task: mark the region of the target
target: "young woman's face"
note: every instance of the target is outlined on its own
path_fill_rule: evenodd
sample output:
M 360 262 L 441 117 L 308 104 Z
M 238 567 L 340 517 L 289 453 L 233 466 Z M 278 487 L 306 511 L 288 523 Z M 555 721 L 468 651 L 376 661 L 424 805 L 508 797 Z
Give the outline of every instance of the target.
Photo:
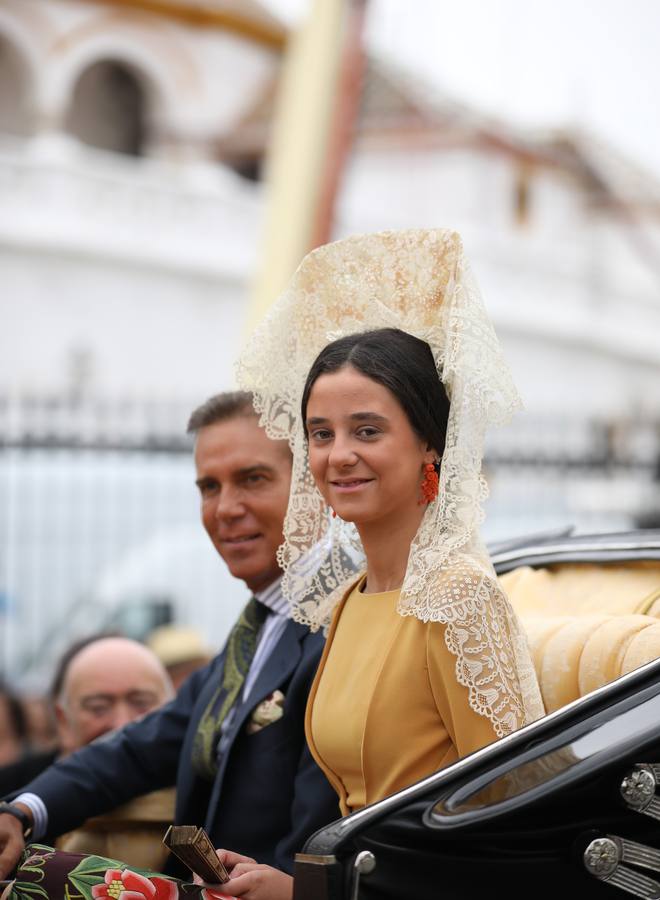
M 413 430 L 403 409 L 395 397 L 387 388 L 364 375 L 349 365 L 336 372 L 321 375 L 313 385 L 307 407 L 307 425 L 311 471 L 324 498 L 340 517 L 357 525 L 403 516 L 420 517 L 419 498 L 425 464 L 433 461 L 435 455 Z

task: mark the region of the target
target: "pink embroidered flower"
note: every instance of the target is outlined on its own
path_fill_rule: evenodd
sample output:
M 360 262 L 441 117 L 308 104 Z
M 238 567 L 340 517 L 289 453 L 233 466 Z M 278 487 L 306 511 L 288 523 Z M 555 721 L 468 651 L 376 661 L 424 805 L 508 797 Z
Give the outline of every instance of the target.
M 201 900 L 238 900 L 233 895 L 229 895 L 210 888 L 207 888 L 202 891 Z
M 108 869 L 105 874 L 104 884 L 92 886 L 92 897 L 96 900 L 146 900 L 178 900 L 178 888 L 176 883 L 163 878 L 148 878 L 138 873 L 127 870 Z

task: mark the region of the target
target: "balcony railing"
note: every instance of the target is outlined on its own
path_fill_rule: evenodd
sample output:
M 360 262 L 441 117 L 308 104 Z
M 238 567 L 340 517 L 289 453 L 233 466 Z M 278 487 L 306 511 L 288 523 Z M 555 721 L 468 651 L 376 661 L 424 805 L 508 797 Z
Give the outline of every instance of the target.
M 5 139 L 0 142 L 0 243 L 111 257 L 172 268 L 190 269 L 242 279 L 254 269 L 255 236 L 262 202 L 260 185 L 247 181 L 221 165 L 189 164 L 178 166 L 154 160 L 128 158 L 87 148 L 63 136 L 22 141 Z

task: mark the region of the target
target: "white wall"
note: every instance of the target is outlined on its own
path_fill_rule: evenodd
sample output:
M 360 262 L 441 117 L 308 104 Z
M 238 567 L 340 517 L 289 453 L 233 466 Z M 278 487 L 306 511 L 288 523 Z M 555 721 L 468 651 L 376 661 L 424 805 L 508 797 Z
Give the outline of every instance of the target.
M 3 280 L 2 327 L 3 363 L 0 387 L 18 392 L 47 393 L 68 389 L 75 378 L 76 357 L 86 356 L 86 390 L 104 395 L 167 397 L 201 398 L 233 384 L 232 361 L 241 333 L 245 286 L 229 280 L 142 266 L 122 266 L 105 259 L 58 254 L 0 250 L 0 268 Z
M 72 353 L 86 357 L 88 391 L 196 398 L 232 384 L 232 362 L 242 337 L 242 320 L 254 258 L 261 203 L 261 188 L 228 171 L 187 167 L 184 171 L 161 163 L 132 160 L 55 141 L 25 145 L 13 143 L 0 146 L 0 182 L 5 188 L 0 206 L 0 314 L 3 320 L 3 368 L 0 374 L 0 390 L 54 391 L 64 387 L 71 376 Z

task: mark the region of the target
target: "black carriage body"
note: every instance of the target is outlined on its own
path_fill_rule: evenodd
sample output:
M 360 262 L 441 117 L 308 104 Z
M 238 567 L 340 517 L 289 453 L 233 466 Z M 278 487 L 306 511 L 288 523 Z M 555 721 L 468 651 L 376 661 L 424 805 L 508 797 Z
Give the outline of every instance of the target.
M 640 765 L 660 764 L 660 659 L 649 664 L 406 789 L 329 826 L 312 836 L 296 864 L 294 900 L 436 900 L 469 900 L 503 897 L 509 900 L 620 898 L 627 896 L 614 882 L 622 878 L 643 891 L 636 896 L 655 897 L 652 879 L 660 883 L 660 853 L 655 872 L 644 847 L 660 849 L 660 821 L 634 808 L 622 796 L 621 783 Z M 563 561 L 594 561 L 584 542 L 590 540 L 599 561 L 612 559 L 612 546 L 627 543 L 626 559 L 660 559 L 660 534 L 609 536 L 609 552 L 604 538 L 561 538 Z M 548 541 L 519 548 L 526 564 L 546 564 L 553 559 Z M 616 872 L 607 882 L 601 878 L 612 866 L 606 856 L 614 843 L 635 857 L 632 865 L 615 866 Z M 513 567 L 515 548 L 504 548 L 507 569 Z M 585 850 L 591 866 L 601 877 L 589 873 L 585 864 Z M 583 545 L 569 556 L 571 542 Z

